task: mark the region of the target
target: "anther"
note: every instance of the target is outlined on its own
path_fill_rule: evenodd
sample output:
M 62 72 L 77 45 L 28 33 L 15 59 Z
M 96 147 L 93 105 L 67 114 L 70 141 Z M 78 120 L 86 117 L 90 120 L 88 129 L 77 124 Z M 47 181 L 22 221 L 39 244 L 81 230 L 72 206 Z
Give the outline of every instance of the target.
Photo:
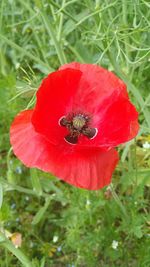
M 77 144 L 78 140 L 78 136 L 77 135 L 73 136 L 72 135 L 68 135 L 64 138 L 67 143 L 72 144 Z
M 98 132 L 98 129 L 96 128 L 86 128 L 82 130 L 82 134 L 83 134 L 89 138 L 90 139 L 94 139 L 96 136 Z
M 70 133 L 66 136 L 64 138 L 65 141 L 70 144 L 74 144 L 74 145 L 78 143 L 78 137 L 79 139 L 80 135 L 83 135 L 90 139 L 94 139 L 98 132 L 98 129 L 96 128 L 90 128 L 89 125 L 90 117 L 86 115 L 82 114 L 70 114 L 67 116 L 63 116 L 59 119 L 58 123 L 59 125 L 67 128 L 69 132 Z
M 68 122 L 65 116 L 63 116 L 59 119 L 58 124 L 61 126 L 67 126 Z

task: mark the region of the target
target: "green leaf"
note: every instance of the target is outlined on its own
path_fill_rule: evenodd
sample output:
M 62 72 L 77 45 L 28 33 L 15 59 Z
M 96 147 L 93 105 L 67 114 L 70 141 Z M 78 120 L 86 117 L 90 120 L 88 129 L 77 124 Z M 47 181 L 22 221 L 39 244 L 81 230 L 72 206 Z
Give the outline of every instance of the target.
M 141 228 L 141 226 L 136 226 L 134 229 L 134 235 L 138 238 L 142 238 L 143 234 Z
M 44 207 L 43 207 L 38 211 L 33 220 L 32 223 L 34 225 L 38 224 L 41 220 L 44 215 L 44 214 L 46 211 L 50 203 L 50 200 L 52 199 L 48 198 L 47 198 L 45 203 Z

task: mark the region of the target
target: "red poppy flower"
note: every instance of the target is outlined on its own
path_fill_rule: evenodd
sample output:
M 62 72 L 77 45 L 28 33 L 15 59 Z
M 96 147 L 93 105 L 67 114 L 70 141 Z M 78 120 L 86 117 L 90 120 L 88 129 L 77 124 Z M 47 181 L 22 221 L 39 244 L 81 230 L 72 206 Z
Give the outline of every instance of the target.
M 44 171 L 52 173 L 59 178 L 75 186 L 92 190 L 98 189 L 110 183 L 113 170 L 114 170 L 118 161 L 118 154 L 114 147 L 135 137 L 139 128 L 137 120 L 138 114 L 135 108 L 129 99 L 125 84 L 111 72 L 98 66 L 90 64 L 71 63 L 63 66 L 57 71 L 50 74 L 43 81 L 37 92 L 37 100 L 34 109 L 22 111 L 14 120 L 11 126 L 10 135 L 11 142 L 15 154 L 26 166 L 39 168 Z

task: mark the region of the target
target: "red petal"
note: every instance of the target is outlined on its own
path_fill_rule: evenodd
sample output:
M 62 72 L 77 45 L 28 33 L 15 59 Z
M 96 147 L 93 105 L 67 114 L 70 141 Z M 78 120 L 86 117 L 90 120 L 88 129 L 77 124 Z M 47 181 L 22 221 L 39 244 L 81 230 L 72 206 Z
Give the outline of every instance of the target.
M 119 79 L 116 75 L 106 69 L 103 68 L 97 65 L 91 64 L 82 64 L 75 62 L 72 63 L 66 64 L 61 67 L 60 70 L 70 68 L 74 69 L 79 70 L 82 72 L 82 76 L 78 87 L 78 91 L 76 97 L 76 103 L 78 106 L 80 102 L 81 108 L 83 105 L 83 108 L 87 107 L 89 112 L 95 113 L 95 112 L 97 108 L 103 100 L 105 98 L 112 94 L 114 91 L 118 91 L 123 94 L 121 95 L 127 96 L 126 86 L 123 81 Z
M 82 71 L 82 76 L 79 85 L 78 91 L 76 96 L 76 106 L 80 105 L 84 111 L 93 115 L 93 121 L 91 127 L 98 129 L 98 134 L 94 139 L 89 141 L 86 137 L 79 138 L 79 145 L 84 146 L 116 146 L 121 143 L 126 142 L 133 138 L 137 135 L 139 129 L 138 122 L 138 114 L 135 108 L 128 98 L 128 94 L 126 89 L 126 85 L 116 76 L 111 72 L 98 66 L 91 64 L 82 64 L 74 62 L 73 63 L 67 64 L 61 67 L 60 69 L 73 68 Z
M 138 118 L 138 113 L 133 105 L 127 97 L 122 96 L 122 94 L 118 95 L 116 92 L 111 95 L 103 101 L 97 111 L 97 115 L 95 115 L 94 120 L 94 124 L 93 126 L 98 129 L 98 133 L 94 139 L 89 141 L 84 137 L 83 137 L 79 139 L 79 145 L 84 146 L 89 146 L 102 147 L 100 146 L 109 147 L 113 147 L 125 142 L 129 141 L 137 135 L 139 129 Z
M 64 137 L 68 133 L 65 127 L 60 127 L 58 123 L 60 118 L 68 113 L 72 111 L 72 103 L 75 92 L 76 93 L 78 86 L 82 73 L 78 70 L 69 69 L 65 70 L 57 71 L 52 73 L 45 79 L 43 81 L 37 93 L 37 100 L 35 108 L 33 114 L 32 118 L 32 122 L 36 130 L 40 133 L 44 135 L 48 138 L 50 142 L 54 144 L 58 144 Z
M 10 138 L 13 149 L 15 154 L 26 166 L 31 167 L 35 167 L 45 171 L 50 172 L 57 176 L 61 179 L 77 187 L 86 188 L 86 189 L 95 190 L 109 184 L 111 180 L 112 173 L 114 170 L 118 161 L 118 155 L 116 150 L 112 149 L 107 151 L 103 151 L 100 149 L 85 149 L 79 150 L 77 146 L 69 145 L 64 141 L 58 146 L 52 145 L 46 138 L 35 131 L 31 121 L 33 110 L 27 110 L 22 112 L 17 116 L 12 124 L 10 132 Z
M 126 98 L 121 95 L 119 95 L 116 97 L 112 95 L 112 99 L 107 99 L 109 100 L 104 101 L 103 106 L 107 105 L 107 108 L 103 114 L 103 116 L 102 120 L 99 125 L 99 137 L 98 135 L 99 141 L 104 144 L 103 145 L 111 146 L 116 146 L 124 142 L 126 142 L 130 140 L 136 136 L 138 132 L 139 128 L 138 121 L 138 113 L 133 105 L 128 98 Z M 110 105 L 109 102 L 113 102 Z

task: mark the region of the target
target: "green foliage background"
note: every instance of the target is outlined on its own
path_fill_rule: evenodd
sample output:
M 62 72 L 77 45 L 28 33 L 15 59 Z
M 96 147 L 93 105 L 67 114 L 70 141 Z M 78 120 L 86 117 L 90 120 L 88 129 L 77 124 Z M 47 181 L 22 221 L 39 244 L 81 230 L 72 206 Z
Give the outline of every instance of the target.
M 150 45 L 150 3 L 146 0 L 117 0 L 113 1 L 105 0 L 85 0 L 81 1 L 73 0 L 0 0 L 0 7 L 0 207 L 0 267 L 24 266 L 29 267 L 120 267 L 150 267 L 150 216 L 149 212 L 150 190 L 150 149 L 144 149 L 143 144 L 150 141 L 150 82 L 149 78 L 150 68 L 149 59 Z M 126 82 L 131 99 L 139 111 L 140 131 L 137 139 L 119 147 L 120 157 L 120 162 L 113 176 L 112 185 L 100 191 L 92 192 L 75 188 L 59 181 L 50 175 L 34 169 L 27 169 L 12 153 L 9 142 L 9 130 L 10 124 L 16 114 L 21 110 L 33 107 L 36 91 L 43 77 L 64 63 L 74 61 L 99 64 L 115 73 Z M 21 248 L 15 248 L 8 234 L 20 232 L 22 236 L 22 243 Z M 115 250 L 112 244 L 114 240 L 119 244 Z

